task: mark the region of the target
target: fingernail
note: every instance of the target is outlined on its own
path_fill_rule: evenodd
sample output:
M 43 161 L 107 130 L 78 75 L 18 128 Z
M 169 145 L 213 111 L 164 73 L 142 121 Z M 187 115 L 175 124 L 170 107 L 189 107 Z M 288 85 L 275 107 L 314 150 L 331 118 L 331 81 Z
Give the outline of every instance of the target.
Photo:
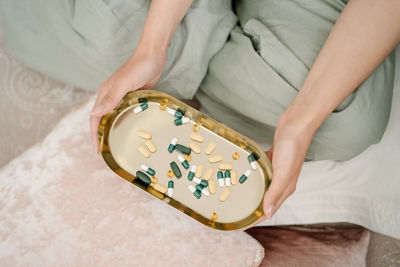
M 104 105 L 101 104 L 93 108 L 91 112 L 89 113 L 92 115 L 94 115 L 98 114 L 104 110 Z
M 268 219 L 272 218 L 273 214 L 274 216 L 275 207 L 274 205 L 270 205 L 267 207 L 266 214 L 266 219 Z

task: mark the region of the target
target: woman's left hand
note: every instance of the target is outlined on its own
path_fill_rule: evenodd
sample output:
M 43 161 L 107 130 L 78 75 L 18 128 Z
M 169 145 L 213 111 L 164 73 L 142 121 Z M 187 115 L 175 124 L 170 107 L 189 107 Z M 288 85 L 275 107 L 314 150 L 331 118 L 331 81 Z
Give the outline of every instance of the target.
M 273 175 L 272 182 L 264 196 L 264 201 L 263 205 L 264 209 L 264 216 L 254 223 L 242 230 L 247 229 L 267 219 L 270 219 L 280 207 L 287 198 L 295 192 L 297 182 L 305 157 L 307 151 L 312 139 L 314 132 L 305 128 L 304 130 L 290 122 L 289 121 L 284 113 L 279 120 L 274 137 L 274 143 L 270 150 L 266 152 L 272 163 L 273 171 Z

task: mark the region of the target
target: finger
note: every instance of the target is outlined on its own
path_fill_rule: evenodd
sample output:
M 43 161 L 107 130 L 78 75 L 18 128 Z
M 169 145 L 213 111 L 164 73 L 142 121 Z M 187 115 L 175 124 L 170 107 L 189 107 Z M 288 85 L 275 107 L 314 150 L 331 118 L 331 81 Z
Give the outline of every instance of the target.
M 105 93 L 99 90 L 99 94 L 95 104 L 91 113 L 90 121 L 91 133 L 91 138 L 93 142 L 95 150 L 98 154 L 99 151 L 97 133 L 100 122 L 102 117 L 106 114 L 113 110 L 118 104 L 125 94 L 126 94 L 127 90 L 120 87 L 113 87 L 110 89 L 105 91 Z
M 295 184 L 289 179 L 283 175 L 279 171 L 275 171 L 273 177 L 272 182 L 264 196 L 264 211 L 266 219 L 270 219 L 280 207 L 285 200 L 294 192 L 295 188 Z

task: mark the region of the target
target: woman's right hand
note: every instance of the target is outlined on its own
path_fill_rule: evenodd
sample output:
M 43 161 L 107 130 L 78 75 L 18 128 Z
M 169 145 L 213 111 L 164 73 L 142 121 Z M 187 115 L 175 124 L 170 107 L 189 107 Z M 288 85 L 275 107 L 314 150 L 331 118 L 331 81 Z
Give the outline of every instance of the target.
M 151 48 L 153 46 L 139 44 L 139 46 L 131 57 L 99 87 L 96 101 L 90 115 L 91 136 L 94 147 L 96 153 L 99 153 L 98 140 L 97 134 L 100 121 L 102 116 L 113 110 L 118 104 L 121 99 L 129 92 L 141 89 L 151 89 L 158 81 L 163 71 L 166 59 L 166 51 L 160 47 Z

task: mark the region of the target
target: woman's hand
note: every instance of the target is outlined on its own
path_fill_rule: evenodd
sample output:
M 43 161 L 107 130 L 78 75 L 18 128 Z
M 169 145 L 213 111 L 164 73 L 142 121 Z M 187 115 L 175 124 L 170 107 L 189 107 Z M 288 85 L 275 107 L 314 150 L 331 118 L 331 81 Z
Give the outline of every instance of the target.
M 243 229 L 244 230 L 252 227 L 267 219 L 270 219 L 288 197 L 294 193 L 298 179 L 305 157 L 307 151 L 315 131 L 310 127 L 306 127 L 301 124 L 299 120 L 289 118 L 290 108 L 286 112 L 281 115 L 274 136 L 274 143 L 270 150 L 266 152 L 272 163 L 273 173 L 272 182 L 264 196 L 264 201 L 263 205 L 264 211 L 264 216 L 251 225 Z
M 151 89 L 157 82 L 162 74 L 166 59 L 166 50 L 156 48 L 152 49 L 151 46 L 139 45 L 134 54 L 108 79 L 99 87 L 96 101 L 92 110 L 90 120 L 91 136 L 96 154 L 99 150 L 97 136 L 98 127 L 102 116 L 113 110 L 126 93 L 140 89 Z

